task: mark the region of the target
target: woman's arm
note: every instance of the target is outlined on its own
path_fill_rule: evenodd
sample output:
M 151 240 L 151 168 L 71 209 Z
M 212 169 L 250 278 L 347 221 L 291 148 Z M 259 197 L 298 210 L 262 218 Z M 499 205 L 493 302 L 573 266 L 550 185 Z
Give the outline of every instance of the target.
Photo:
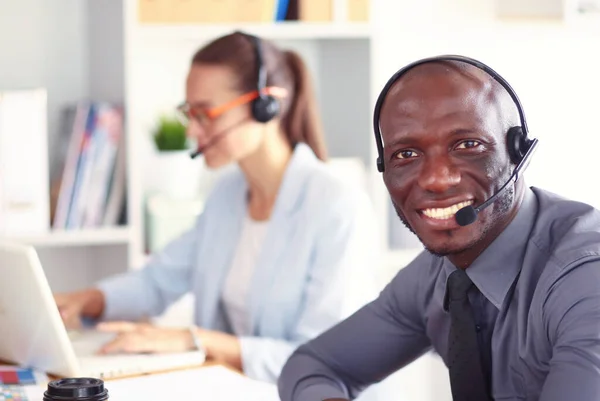
M 104 294 L 104 306 L 100 320 L 118 320 L 135 321 L 159 315 L 172 303 L 190 290 L 190 283 L 193 270 L 195 266 L 195 254 L 202 230 L 202 215 L 194 227 L 170 243 L 159 253 L 153 256 L 150 262 L 140 270 L 129 272 L 106 279 L 97 284 L 96 288 Z

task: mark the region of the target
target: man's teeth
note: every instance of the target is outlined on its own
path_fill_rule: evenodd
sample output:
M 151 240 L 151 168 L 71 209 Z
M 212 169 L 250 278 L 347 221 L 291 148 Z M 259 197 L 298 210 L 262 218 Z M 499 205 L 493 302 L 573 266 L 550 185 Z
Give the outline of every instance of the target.
M 468 201 L 461 202 L 446 208 L 436 208 L 424 209 L 422 212 L 425 216 L 436 219 L 447 219 L 453 217 L 460 209 L 464 207 L 472 204 L 473 202 L 472 200 Z

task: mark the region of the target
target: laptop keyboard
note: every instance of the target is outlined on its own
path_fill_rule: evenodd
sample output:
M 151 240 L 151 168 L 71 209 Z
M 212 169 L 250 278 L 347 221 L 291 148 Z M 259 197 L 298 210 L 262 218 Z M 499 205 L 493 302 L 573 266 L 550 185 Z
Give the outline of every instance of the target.
M 93 330 L 75 332 L 69 332 L 69 336 L 78 359 L 83 375 L 106 379 L 164 371 L 187 367 L 194 367 L 202 365 L 205 360 L 205 355 L 201 351 L 177 353 L 111 355 L 98 355 L 97 351 L 101 346 L 115 337 L 115 333 L 109 333 Z
M 202 352 L 186 352 L 184 353 L 146 354 L 122 355 L 88 356 L 79 358 L 80 366 L 83 373 L 89 376 L 105 379 L 116 378 L 124 376 L 135 375 L 171 370 L 188 367 L 196 367 L 202 365 L 206 359 Z

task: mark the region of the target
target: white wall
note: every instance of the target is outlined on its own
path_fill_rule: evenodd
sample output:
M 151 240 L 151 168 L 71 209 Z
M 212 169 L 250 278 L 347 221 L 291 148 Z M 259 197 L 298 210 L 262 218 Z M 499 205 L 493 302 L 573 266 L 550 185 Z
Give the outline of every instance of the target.
M 87 27 L 88 43 L 86 47 L 86 54 L 89 66 L 89 97 L 95 100 L 103 100 L 115 102 L 124 102 L 124 35 L 123 0 L 103 0 L 99 1 L 87 0 L 87 7 L 88 22 Z
M 88 70 L 86 20 L 86 12 L 87 2 L 79 0 L 0 0 L 0 90 L 27 87 L 46 87 L 48 91 L 49 135 L 49 147 L 53 149 L 59 126 L 59 113 L 62 107 L 88 95 Z M 54 166 L 54 160 L 50 156 L 50 165 Z

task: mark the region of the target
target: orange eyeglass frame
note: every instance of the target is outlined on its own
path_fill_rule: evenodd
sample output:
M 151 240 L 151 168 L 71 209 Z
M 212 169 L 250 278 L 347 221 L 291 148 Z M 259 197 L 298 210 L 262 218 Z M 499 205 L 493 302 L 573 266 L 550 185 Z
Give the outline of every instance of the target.
M 198 114 L 203 114 L 211 120 L 214 120 L 226 112 L 239 106 L 249 103 L 259 97 L 259 92 L 256 90 L 244 94 L 224 104 L 209 109 L 205 109 L 199 112 L 192 106 L 187 103 L 182 104 L 178 108 L 178 110 L 190 118 L 197 118 Z M 272 96 L 278 98 L 285 98 L 287 95 L 287 90 L 280 87 L 267 87 L 262 90 L 262 94 Z

